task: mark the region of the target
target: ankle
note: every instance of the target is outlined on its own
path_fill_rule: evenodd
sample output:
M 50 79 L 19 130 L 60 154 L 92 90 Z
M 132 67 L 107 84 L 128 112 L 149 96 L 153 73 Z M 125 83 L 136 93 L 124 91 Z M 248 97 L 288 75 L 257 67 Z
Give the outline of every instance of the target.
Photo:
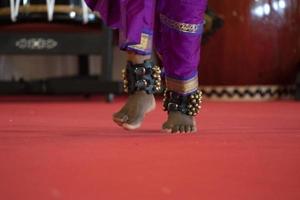
M 151 59 L 151 55 L 140 55 L 133 52 L 128 51 L 127 54 L 127 60 L 133 63 L 134 64 L 140 64 L 145 62 L 143 61 L 149 60 Z
M 148 97 L 153 96 L 154 98 L 154 94 L 149 94 L 145 91 L 136 91 L 134 94 L 134 95 L 139 96 L 143 96 Z

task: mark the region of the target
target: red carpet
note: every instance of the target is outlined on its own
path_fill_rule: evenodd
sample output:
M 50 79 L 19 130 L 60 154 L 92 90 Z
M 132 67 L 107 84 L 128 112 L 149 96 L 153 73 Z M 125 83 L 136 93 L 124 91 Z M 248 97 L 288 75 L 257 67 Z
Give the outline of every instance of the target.
M 115 104 L 107 104 L 99 100 L 86 101 L 78 99 L 39 99 L 19 101 L 1 97 L 0 102 L 0 200 L 50 200 L 54 199 L 71 200 L 149 200 L 300 200 L 300 103 L 292 102 L 239 103 L 205 102 L 203 112 L 197 119 L 200 129 L 196 135 L 169 135 L 158 132 L 166 114 L 161 111 L 161 103 L 157 109 L 146 117 L 146 121 L 140 130 L 132 132 L 123 131 L 111 122 L 111 114 L 121 106 L 122 101 L 118 98 Z

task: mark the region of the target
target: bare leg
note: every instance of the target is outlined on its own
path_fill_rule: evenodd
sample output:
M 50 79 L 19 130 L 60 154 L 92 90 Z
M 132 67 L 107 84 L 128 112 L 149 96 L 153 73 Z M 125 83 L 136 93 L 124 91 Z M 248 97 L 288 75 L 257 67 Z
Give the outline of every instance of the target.
M 120 126 L 128 130 L 132 130 L 136 129 L 140 127 L 146 113 L 150 112 L 151 111 L 155 108 L 156 104 L 155 103 L 155 99 L 153 94 L 148 94 L 144 91 L 138 91 L 133 94 L 129 95 L 127 101 L 123 107 L 117 112 L 113 115 L 113 120 Z M 136 54 L 132 52 L 128 52 L 128 58 L 127 56 L 128 61 L 130 61 L 134 64 L 140 64 L 144 63 L 145 59 L 146 60 L 152 59 L 151 58 L 150 54 L 145 56 Z
M 157 19 L 158 23 L 157 27 L 161 30 L 157 34 L 155 47 L 156 45 L 162 57 L 162 62 L 165 70 L 166 86 L 167 90 L 179 95 L 171 96 L 170 95 L 168 105 L 164 108 L 169 113 L 166 121 L 161 128 L 165 131 L 176 133 L 174 132 L 188 133 L 196 131 L 195 115 L 199 112 L 198 103 L 191 105 L 191 101 L 186 101 L 182 102 L 178 99 L 182 98 L 184 99 L 198 90 L 198 66 L 200 61 L 201 39 L 201 35 L 203 31 L 204 19 L 204 13 L 206 9 L 206 0 L 187 0 L 183 1 L 177 0 L 165 0 L 161 1 L 158 1 L 158 17 Z M 188 105 L 193 107 L 194 111 L 188 111 Z

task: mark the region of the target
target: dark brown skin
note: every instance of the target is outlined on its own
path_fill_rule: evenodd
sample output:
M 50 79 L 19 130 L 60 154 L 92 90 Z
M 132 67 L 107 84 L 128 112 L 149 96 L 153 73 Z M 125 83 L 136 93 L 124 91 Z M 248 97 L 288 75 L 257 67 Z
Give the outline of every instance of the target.
M 129 95 L 127 101 L 123 107 L 117 112 L 113 114 L 113 120 L 120 126 L 127 130 L 132 130 L 136 129 L 140 127 L 144 118 L 146 114 L 155 109 L 156 105 L 154 95 L 152 94 L 148 94 L 143 91 L 138 91 L 133 94 Z M 178 112 L 169 112 L 167 121 L 163 124 L 162 129 L 163 131 L 173 133 L 191 133 L 196 131 L 196 125 L 194 117 L 189 116 Z M 151 58 L 148 56 L 135 55 L 134 53 L 128 51 L 128 61 L 130 61 L 137 64 L 142 63 L 147 60 Z
M 113 115 L 113 120 L 120 126 L 128 130 L 132 130 L 136 129 L 140 127 L 145 115 L 149 112 L 155 109 L 156 103 L 155 104 L 155 99 L 153 94 L 147 94 L 147 93 L 143 91 L 139 91 L 129 96 L 127 101 L 123 107 L 118 112 Z
M 183 114 L 179 112 L 169 112 L 167 121 L 164 123 L 162 127 L 163 131 L 165 131 L 171 133 L 192 133 L 196 132 L 196 123 L 194 117 Z
M 119 111 L 113 115 L 113 120 L 120 126 L 127 130 L 132 130 L 136 129 L 140 127 L 144 118 L 146 114 L 155 109 L 156 104 L 153 94 L 147 94 L 142 91 L 129 96 L 127 101 L 120 111 Z M 169 112 L 167 121 L 162 125 L 162 130 L 169 133 L 192 133 L 196 131 L 196 125 L 194 117 L 183 114 L 179 112 Z

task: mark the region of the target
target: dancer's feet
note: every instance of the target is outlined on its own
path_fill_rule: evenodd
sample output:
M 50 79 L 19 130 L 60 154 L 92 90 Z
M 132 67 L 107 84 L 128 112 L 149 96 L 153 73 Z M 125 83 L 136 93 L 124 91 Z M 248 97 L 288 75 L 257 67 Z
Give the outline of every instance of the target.
M 129 96 L 129 97 L 126 103 L 121 109 L 121 110 L 113 115 L 113 119 L 118 125 L 123 127 L 128 130 L 132 130 L 136 129 L 140 127 L 145 115 L 146 114 L 154 109 L 156 105 L 154 95 L 152 94 L 147 94 L 147 93 L 143 91 L 139 91 Z
M 197 131 L 195 116 L 198 114 L 201 107 L 201 102 L 202 94 L 200 90 L 197 90 L 187 95 L 183 95 L 179 93 L 170 90 L 166 90 L 164 96 L 164 110 L 168 112 L 168 117 L 167 121 L 163 125 L 161 130 L 172 133 L 193 133 Z
M 125 91 L 130 93 L 127 101 L 123 107 L 117 113 L 113 114 L 113 118 L 114 122 L 128 130 L 136 129 L 140 127 L 146 113 L 151 111 L 156 107 L 154 95 L 148 91 L 148 92 L 143 90 L 137 91 L 132 92 L 132 90 L 128 91 L 128 83 L 130 82 L 130 86 L 134 85 L 134 87 L 138 84 L 136 83 L 132 83 L 132 81 L 138 81 L 143 83 L 147 80 L 141 75 L 137 75 L 135 70 L 128 70 L 128 68 L 124 71 L 123 77 L 125 81 L 124 84 Z M 127 59 L 130 65 L 126 67 L 140 67 L 135 65 L 142 65 L 151 59 L 151 55 L 139 55 L 133 52 L 127 51 Z M 133 76 L 135 79 L 137 76 L 141 79 L 137 80 L 132 80 Z M 141 68 L 146 71 L 146 65 Z M 127 76 L 131 77 L 130 80 Z
M 168 118 L 166 122 L 164 123 L 162 127 L 163 131 L 171 133 L 192 133 L 196 132 L 196 122 L 194 117 L 192 116 L 187 115 L 177 111 L 172 111 L 168 113 Z

